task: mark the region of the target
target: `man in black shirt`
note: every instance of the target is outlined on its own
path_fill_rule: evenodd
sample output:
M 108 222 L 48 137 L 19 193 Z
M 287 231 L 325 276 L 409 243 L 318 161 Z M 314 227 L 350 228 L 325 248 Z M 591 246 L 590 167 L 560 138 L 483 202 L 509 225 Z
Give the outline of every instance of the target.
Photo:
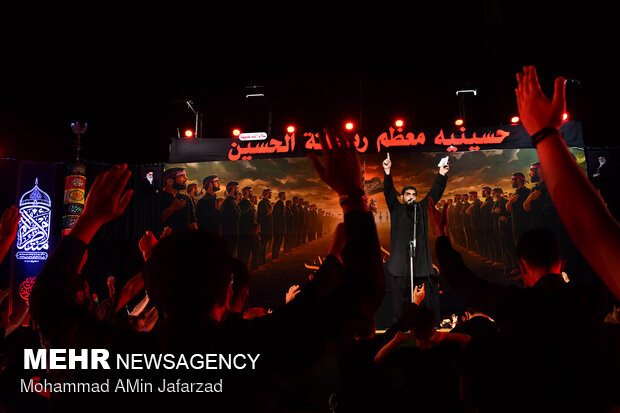
M 472 242 L 471 241 L 472 250 L 480 254 L 481 254 L 481 245 L 483 241 L 481 238 L 482 225 L 480 207 L 482 203 L 478 198 L 478 193 L 475 191 L 469 191 L 469 200 L 471 203 L 466 213 L 469 217 L 470 223 L 470 231 Z
M 364 332 L 381 302 L 385 291 L 379 243 L 374 222 L 361 192 L 361 169 L 356 153 L 342 148 L 333 156 L 324 144 L 325 167 L 318 159 L 313 160 L 322 178 L 343 201 L 345 247 L 341 252 L 342 271 L 318 273 L 295 299 L 269 316 L 232 324 L 227 322 L 235 280 L 236 263 L 218 237 L 204 231 L 176 231 L 159 241 L 146 264 L 144 278 L 149 297 L 160 313 L 156 334 L 123 332 L 111 326 L 103 325 L 77 309 L 74 298 L 75 288 L 80 282 L 76 267 L 87 246 L 99 228 L 122 214 L 131 200 L 131 191 L 122 193 L 129 176 L 126 166 L 116 167 L 92 188 L 84 211 L 69 236 L 64 237 L 37 278 L 31 294 L 32 315 L 50 348 L 109 348 L 120 354 L 145 353 L 184 355 L 188 360 L 191 354 L 240 354 L 259 355 L 255 370 L 220 369 L 216 371 L 205 369 L 150 369 L 148 378 L 166 378 L 170 382 L 212 383 L 224 377 L 224 392 L 207 394 L 209 409 L 216 411 L 278 411 L 288 384 L 312 370 L 322 358 Z M 125 411 L 130 401 L 148 410 L 158 411 L 165 401 L 175 405 L 204 403 L 205 393 L 180 392 L 104 393 L 81 394 L 69 392 L 53 410 L 66 412 L 78 402 L 88 401 L 92 411 Z M 139 372 L 99 369 L 84 371 L 103 379 L 122 373 L 124 379 Z M 342 171 L 334 166 L 344 164 Z M 210 265 L 205 272 L 205 259 Z M 62 325 L 66 330 L 55 330 Z
M 270 200 L 272 195 L 272 189 L 265 189 L 262 193 L 262 198 L 257 207 L 257 221 L 260 226 L 260 238 L 258 252 L 258 265 L 263 265 L 266 261 L 267 244 L 272 240 L 273 234 L 273 215 L 272 217 L 273 207 Z
M 203 187 L 205 191 L 205 195 L 196 203 L 196 212 L 198 228 L 206 230 L 218 235 L 221 235 L 220 211 L 217 206 L 217 201 L 216 192 L 220 190 L 220 185 L 218 176 L 214 174 L 208 176 L 203 179 Z
M 160 209 L 162 212 L 162 226 L 171 228 L 172 230 L 185 229 L 197 229 L 195 213 L 192 200 L 186 195 L 179 192 L 186 187 L 186 183 L 188 179 L 184 168 L 175 168 L 168 169 L 164 172 L 163 177 L 164 186 L 160 198 Z
M 251 202 L 251 199 L 253 195 L 253 187 L 247 186 L 242 189 L 243 198 L 239 201 L 238 206 L 240 211 L 239 222 L 239 232 L 238 259 L 245 264 L 248 265 L 252 251 L 254 239 L 252 235 L 252 228 L 254 223 L 256 223 L 256 211 Z
M 273 234 L 272 255 L 272 259 L 278 259 L 283 240 L 286 233 L 286 208 L 285 204 L 286 196 L 285 192 L 278 192 L 278 200 L 273 207 L 272 215 L 273 223 Z
M 601 291 L 579 287 L 566 283 L 560 273 L 562 265 L 560 247 L 556 236 L 548 230 L 541 228 L 526 231 L 522 236 L 517 247 L 518 263 L 521 269 L 524 288 L 514 286 L 503 286 L 491 283 L 473 273 L 464 263 L 460 254 L 452 248 L 446 229 L 446 215 L 434 210 L 434 205 L 429 205 L 429 220 L 437 236 L 436 253 L 442 274 L 467 305 L 475 307 L 495 320 L 503 337 L 507 338 L 505 352 L 509 366 L 498 379 L 511 384 L 508 388 L 511 395 L 503 401 L 516 411 L 533 406 L 546 410 L 562 410 L 562 406 L 581 411 L 588 405 L 593 412 L 601 401 L 605 368 L 598 350 L 597 331 L 602 325 L 605 314 L 605 297 Z
M 221 224 L 222 236 L 225 240 L 230 254 L 234 257 L 238 257 L 239 229 L 240 209 L 236 201 L 239 190 L 239 183 L 235 181 L 231 181 L 226 186 L 227 196 L 223 202 L 220 209 L 221 213 Z
M 292 199 L 291 209 L 292 215 L 291 238 L 291 248 L 297 247 L 299 245 L 300 235 L 300 231 L 302 219 L 299 206 L 299 197 L 295 195 Z
M 435 311 L 437 326 L 440 320 L 438 287 L 431 259 L 430 249 L 428 245 L 428 224 L 426 208 L 429 197 L 439 202 L 447 183 L 448 166 L 441 166 L 433 184 L 426 197 L 418 202 L 416 187 L 406 185 L 401 192 L 402 204 L 398 199 L 397 193 L 392 180 L 391 169 L 392 165 L 389 154 L 382 164 L 384 171 L 384 194 L 391 217 L 390 258 L 387 266 L 392 282 L 393 304 L 393 316 L 395 321 L 399 318 L 406 304 L 412 301 L 411 289 L 417 285 L 425 284 L 426 297 L 421 305 L 431 307 Z M 410 243 L 415 237 L 416 243 L 413 264 L 413 276 L 410 270 Z M 411 285 L 411 276 L 415 285 Z
M 530 193 L 530 189 L 525 184 L 525 177 L 523 173 L 519 172 L 514 172 L 511 178 L 512 186 L 515 190 L 515 192 L 509 200 L 506 206 L 507 211 L 511 213 L 512 226 L 513 230 L 513 236 L 515 247 L 523 233 L 530 228 L 529 218 L 523 208 L 523 205 Z
M 492 226 L 493 224 L 491 212 L 493 205 L 493 199 L 491 195 L 491 189 L 488 185 L 481 188 L 482 192 L 482 197 L 484 200 L 480 207 L 481 221 L 482 229 L 481 233 L 482 243 L 481 247 L 483 256 L 489 259 L 489 263 L 492 262 L 492 255 L 491 251 L 493 240 L 493 231 Z
M 285 200 L 285 231 L 283 251 L 285 253 L 289 252 L 294 246 L 294 237 L 295 213 L 293 207 L 293 201 L 289 200 Z

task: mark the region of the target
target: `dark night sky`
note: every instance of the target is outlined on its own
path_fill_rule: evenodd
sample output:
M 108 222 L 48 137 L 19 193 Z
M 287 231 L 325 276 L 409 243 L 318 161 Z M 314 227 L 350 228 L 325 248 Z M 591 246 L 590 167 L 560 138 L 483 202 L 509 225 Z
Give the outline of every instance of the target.
M 189 10 L 178 15 L 166 14 L 156 18 L 143 13 L 102 16 L 84 12 L 77 24 L 72 18 L 32 20 L 14 30 L 5 28 L 0 90 L 0 157 L 50 161 L 71 159 L 74 155 L 74 136 L 69 127 L 72 121 L 89 122 L 83 143 L 86 160 L 110 162 L 166 162 L 169 142 L 179 129 L 193 128 L 193 114 L 183 105 L 170 102 L 191 98 L 204 116 L 203 137 L 227 137 L 240 118 L 244 85 L 264 85 L 272 107 L 274 136 L 290 122 L 301 131 L 316 131 L 325 126 L 339 126 L 346 118 L 358 121 L 361 107 L 363 131 L 371 135 L 388 127 L 398 115 L 418 129 L 448 126 L 459 113 L 455 90 L 476 87 L 480 95 L 465 102 L 470 127 L 505 124 L 517 108 L 514 100 L 515 74 L 523 64 L 536 64 L 545 90 L 558 74 L 579 79 L 581 84 L 568 89 L 568 109 L 573 119 L 583 120 L 586 144 L 594 146 L 613 145 L 606 134 L 617 108 L 618 80 L 614 73 L 613 56 L 603 46 L 614 43 L 604 10 L 589 10 L 585 6 L 542 11 L 535 2 L 519 2 L 511 6 L 484 0 L 453 6 L 402 8 L 397 6 L 335 13 L 324 10 L 278 10 L 271 15 L 246 13 L 250 18 L 242 19 L 231 9 L 207 16 Z

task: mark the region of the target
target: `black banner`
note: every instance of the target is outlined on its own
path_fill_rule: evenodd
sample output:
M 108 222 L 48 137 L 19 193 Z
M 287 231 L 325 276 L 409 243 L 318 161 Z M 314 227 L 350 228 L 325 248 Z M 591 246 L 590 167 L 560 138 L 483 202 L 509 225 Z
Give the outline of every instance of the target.
M 391 152 L 430 152 L 443 153 L 468 152 L 486 150 L 532 148 L 531 138 L 522 125 L 508 125 L 496 127 L 467 129 L 463 127 L 450 129 L 441 129 L 433 131 L 412 131 L 391 127 L 373 137 L 355 134 L 356 147 L 361 154 L 373 154 Z M 294 133 L 279 137 L 268 137 L 258 140 L 243 140 L 239 138 L 208 139 L 185 138 L 172 140 L 170 147 L 169 162 L 174 163 L 213 161 L 229 161 L 306 156 L 308 152 L 322 150 L 317 133 L 308 132 L 301 134 Z M 576 121 L 567 121 L 560 128 L 568 147 L 584 148 L 581 123 Z

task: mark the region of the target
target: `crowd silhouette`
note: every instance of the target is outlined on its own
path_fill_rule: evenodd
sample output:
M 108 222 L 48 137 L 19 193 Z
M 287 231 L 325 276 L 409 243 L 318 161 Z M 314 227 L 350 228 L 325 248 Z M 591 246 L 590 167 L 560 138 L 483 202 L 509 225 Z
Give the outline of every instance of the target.
M 445 330 L 436 328 L 434 309 L 421 305 L 427 292 L 419 286 L 399 318 L 384 333 L 375 330 L 374 316 L 385 295 L 385 277 L 375 221 L 362 187 L 360 163 L 352 135 L 328 130 L 319 135 L 324 156 L 309 155 L 319 177 L 340 198 L 343 220 L 333 229 L 330 252 L 306 285 L 291 287 L 281 305 L 271 311 L 246 308 L 252 269 L 287 252 L 296 246 L 326 234 L 321 230 L 285 231 L 278 228 L 311 228 L 296 221 L 294 207 L 301 216 L 317 209 L 309 201 L 279 193 L 274 205 L 266 187 L 254 206 L 252 188 L 226 183 L 226 198 L 218 206 L 216 174 L 203 178 L 204 196 L 194 204 L 189 195 L 178 196 L 187 177 L 182 169 L 168 170 L 164 175 L 162 217 L 168 229 L 158 234 L 148 230 L 138 243 L 144 259 L 143 269 L 119 289 L 112 278 L 108 280 L 108 297 L 95 300 L 81 272 L 90 242 L 101 227 L 121 216 L 131 201 L 134 191 L 125 188 L 132 172 L 124 165 L 116 165 L 98 176 L 90 189 L 83 212 L 70 233 L 59 242 L 32 288 L 25 313 L 2 319 L 2 368 L 0 372 L 0 411 L 165 411 L 195 408 L 216 412 L 287 411 L 448 411 L 452 412 L 545 411 L 612 411 L 620 406 L 620 325 L 616 316 L 620 294 L 620 227 L 571 155 L 559 131 L 564 105 L 564 79 L 557 78 L 552 100 L 543 95 L 533 66 L 517 74 L 516 94 L 520 117 L 538 152 L 540 164 L 533 164 L 530 177 L 537 176 L 537 187 L 523 190 L 524 173 L 512 174 L 515 195 L 506 200 L 501 188 L 481 187 L 482 200 L 476 192 L 458 195 L 438 206 L 431 197 L 426 208 L 430 228 L 437 237 L 434 247 L 440 272 L 465 303 L 467 316 Z M 22 349 L 108 349 L 111 354 L 172 354 L 176 357 L 200 354 L 260 354 L 255 369 L 101 370 L 55 369 L 24 370 Z M 20 378 L 55 383 L 112 381 L 147 378 L 152 381 L 223 382 L 224 391 L 206 394 L 170 392 L 123 393 L 21 392 Z M 490 283 L 467 267 L 455 244 L 505 266 L 507 273 L 521 278 L 523 286 L 501 286 Z M 596 274 L 601 283 L 574 283 L 580 274 L 568 272 L 569 279 L 564 278 L 563 244 L 556 233 L 558 222 Z M 300 388 L 326 380 L 316 369 L 328 365 L 335 384 L 321 396 L 319 408 L 299 405 Z M 15 236 L 19 213 L 14 206 L 5 211 L 0 222 L 0 253 L 4 259 Z M 246 213 L 250 232 L 240 229 Z

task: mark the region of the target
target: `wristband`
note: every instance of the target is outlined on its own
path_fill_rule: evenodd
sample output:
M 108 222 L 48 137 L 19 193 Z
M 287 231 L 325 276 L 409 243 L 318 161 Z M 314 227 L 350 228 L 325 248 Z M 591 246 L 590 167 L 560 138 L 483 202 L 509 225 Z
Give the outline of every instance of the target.
M 367 198 L 364 191 L 361 189 L 357 189 L 359 190 L 354 191 L 351 193 L 347 193 L 340 195 L 339 200 L 340 205 L 342 206 L 345 204 L 354 202 L 358 201 L 362 201 L 366 202 Z
M 560 133 L 558 129 L 554 127 L 545 127 L 535 133 L 531 136 L 532 144 L 535 147 L 544 139 L 549 136 L 558 133 Z

